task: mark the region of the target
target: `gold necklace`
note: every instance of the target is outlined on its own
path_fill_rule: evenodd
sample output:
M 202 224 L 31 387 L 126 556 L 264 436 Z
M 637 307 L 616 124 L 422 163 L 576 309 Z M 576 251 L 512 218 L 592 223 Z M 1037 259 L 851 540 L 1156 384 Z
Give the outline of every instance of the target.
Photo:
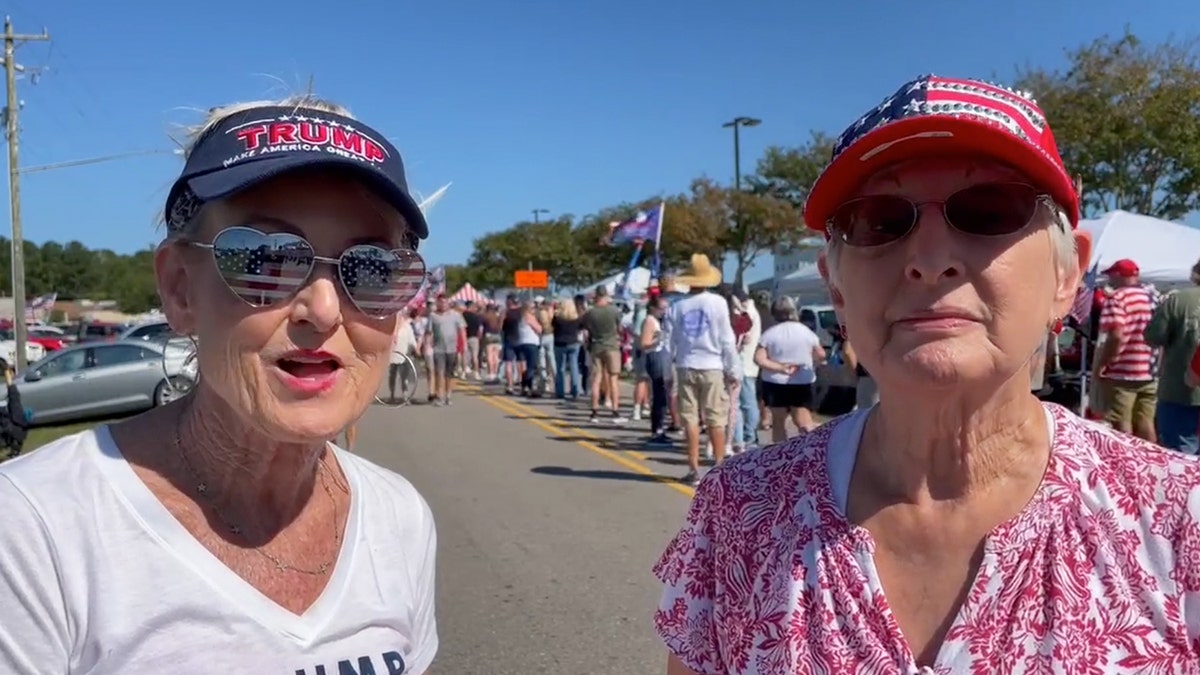
M 290 571 L 313 576 L 321 576 L 326 575 L 335 562 L 341 549 L 342 535 L 338 516 L 339 510 L 326 476 L 327 470 L 324 460 L 320 460 L 318 470 L 322 486 L 333 506 L 333 515 L 335 550 L 334 559 L 321 563 L 317 568 L 303 568 L 284 561 L 259 547 L 251 549 L 272 563 L 278 572 Z M 245 529 L 223 514 L 209 491 L 209 487 L 194 468 L 183 449 L 179 427 L 177 427 L 174 442 L 175 448 L 181 459 L 186 470 L 196 482 L 194 489 L 197 495 L 206 502 L 209 508 L 233 535 L 242 535 Z

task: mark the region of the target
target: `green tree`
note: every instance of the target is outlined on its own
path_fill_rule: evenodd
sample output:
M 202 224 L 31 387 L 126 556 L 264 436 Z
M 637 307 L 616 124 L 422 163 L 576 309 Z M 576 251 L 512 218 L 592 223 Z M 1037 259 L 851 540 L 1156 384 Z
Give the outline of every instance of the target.
M 573 219 L 569 216 L 561 216 L 554 219 L 537 222 L 520 222 L 507 229 L 487 234 L 475 240 L 474 249 L 466 264 L 467 270 L 463 277 L 481 290 L 513 287 L 514 272 L 530 268 L 547 271 L 555 284 L 569 286 L 577 284 L 583 271 L 588 268 L 589 262 L 579 246 L 579 240 L 574 232 Z
M 1175 220 L 1200 207 L 1200 65 L 1194 40 L 1148 45 L 1127 31 L 1119 37 L 1105 36 L 1068 53 L 1069 67 L 1064 71 L 1028 67 L 1018 71 L 1017 87 L 1032 92 L 1049 119 L 1066 166 L 1082 180 L 1084 213 L 1089 216 L 1116 209 Z
M 26 296 L 30 298 L 47 293 L 57 293 L 60 300 L 68 300 L 84 298 L 98 300 L 116 300 L 122 310 L 132 313 L 140 313 L 159 306 L 153 269 L 153 249 L 146 249 L 131 255 L 117 254 L 107 249 L 93 250 L 76 241 L 63 244 L 51 241 L 40 244 L 26 240 L 24 246 Z M 0 295 L 11 296 L 11 240 L 0 236 Z
M 469 274 L 469 269 L 467 266 L 458 264 L 449 264 L 445 266 L 445 280 L 447 292 L 451 294 L 455 293 L 470 281 Z
M 766 195 L 787 201 L 798 211 L 802 211 L 812 185 L 830 160 L 835 139 L 821 132 L 813 132 L 805 144 L 793 147 L 774 146 L 767 148 L 762 157 L 758 160 L 755 174 L 746 179 L 752 193 Z

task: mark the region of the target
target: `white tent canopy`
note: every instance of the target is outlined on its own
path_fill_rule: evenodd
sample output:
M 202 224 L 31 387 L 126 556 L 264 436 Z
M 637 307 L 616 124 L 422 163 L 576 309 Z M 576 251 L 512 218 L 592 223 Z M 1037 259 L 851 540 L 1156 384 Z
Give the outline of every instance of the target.
M 829 298 L 827 285 L 820 275 L 816 263 L 803 263 L 795 270 L 777 281 L 774 293 L 774 297 L 787 296 L 796 299 L 799 304 L 829 304 Z
M 1200 257 L 1200 229 L 1181 224 L 1118 210 L 1092 220 L 1081 220 L 1079 227 L 1091 233 L 1093 244 L 1091 265 L 1102 271 L 1118 260 L 1126 258 L 1138 263 L 1143 281 L 1166 287 L 1189 284 L 1192 267 Z

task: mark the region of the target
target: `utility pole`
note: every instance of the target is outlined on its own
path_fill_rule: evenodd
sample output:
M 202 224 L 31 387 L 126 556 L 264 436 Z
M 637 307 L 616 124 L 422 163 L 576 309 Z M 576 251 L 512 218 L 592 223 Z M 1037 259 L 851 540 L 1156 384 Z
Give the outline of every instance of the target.
M 4 64 L 6 75 L 7 103 L 5 109 L 6 133 L 8 144 L 8 160 L 12 235 L 11 242 L 12 291 L 14 310 L 14 328 L 16 347 L 16 372 L 23 373 L 27 366 L 27 327 L 25 318 L 26 298 L 20 201 L 18 157 L 18 125 L 17 121 L 19 105 L 16 88 L 16 72 L 22 68 L 15 62 L 15 50 L 18 42 L 49 41 L 49 33 L 44 29 L 41 35 L 28 35 L 16 34 L 10 17 L 6 17 L 4 37 Z

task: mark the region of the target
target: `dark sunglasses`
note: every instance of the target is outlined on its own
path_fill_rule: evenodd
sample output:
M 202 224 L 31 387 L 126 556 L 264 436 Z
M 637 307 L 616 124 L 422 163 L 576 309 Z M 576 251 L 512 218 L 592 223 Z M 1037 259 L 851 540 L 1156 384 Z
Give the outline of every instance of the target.
M 829 234 L 854 247 L 876 247 L 903 239 L 915 228 L 920 218 L 920 209 L 927 204 L 940 204 L 946 222 L 954 229 L 964 234 L 980 236 L 1001 236 L 1014 234 L 1022 230 L 1032 222 L 1040 203 L 1049 199 L 1032 186 L 1020 183 L 983 183 L 959 190 L 942 201 L 915 203 L 903 197 L 892 195 L 872 195 L 854 199 L 842 204 L 833 214 L 827 224 Z
M 238 298 L 255 307 L 266 307 L 288 300 L 305 286 L 318 263 L 336 265 L 340 283 L 348 299 L 363 313 L 374 318 L 385 318 L 402 310 L 417 294 L 425 278 L 426 265 L 416 250 L 390 249 L 368 244 L 352 245 L 335 258 L 318 256 L 309 242 L 301 236 L 288 233 L 266 233 L 247 226 L 225 228 L 215 236 L 211 244 L 189 241 L 188 245 L 211 251 L 219 274 L 227 286 Z

